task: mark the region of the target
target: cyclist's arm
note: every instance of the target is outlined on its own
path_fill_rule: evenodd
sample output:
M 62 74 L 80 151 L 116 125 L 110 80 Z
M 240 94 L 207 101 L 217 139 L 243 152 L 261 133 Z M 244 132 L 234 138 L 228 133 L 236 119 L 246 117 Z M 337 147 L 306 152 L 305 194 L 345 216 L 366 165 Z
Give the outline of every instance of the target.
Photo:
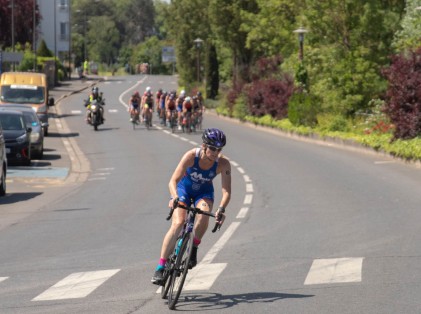
M 169 190 L 172 198 L 174 198 L 178 197 L 177 190 L 177 185 L 184 175 L 188 167 L 189 167 L 193 166 L 194 162 L 195 154 L 195 149 L 192 149 L 185 153 L 178 165 L 173 173 L 169 183 Z
M 228 205 L 230 201 L 231 193 L 231 167 L 230 163 L 227 159 L 222 157 L 221 159 L 220 157 L 221 176 L 222 196 L 221 201 L 219 207 L 224 207 L 225 209 Z

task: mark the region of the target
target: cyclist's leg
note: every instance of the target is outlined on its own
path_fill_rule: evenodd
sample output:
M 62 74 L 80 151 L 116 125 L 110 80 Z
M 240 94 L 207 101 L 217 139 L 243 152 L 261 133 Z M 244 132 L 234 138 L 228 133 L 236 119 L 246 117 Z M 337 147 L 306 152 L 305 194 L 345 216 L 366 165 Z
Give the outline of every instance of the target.
M 209 216 L 203 215 L 197 215 L 196 218 L 195 229 L 194 227 L 195 233 L 195 244 L 198 245 L 203 237 L 208 227 L 209 221 Z M 195 206 L 200 209 L 207 212 L 211 212 L 213 207 L 213 196 L 211 195 L 203 195 L 202 197 L 195 202 Z
M 171 253 L 175 246 L 176 240 L 184 224 L 186 217 L 187 213 L 184 209 L 179 208 L 175 209 L 173 214 L 170 228 L 166 234 L 164 238 L 163 244 L 161 250 L 161 259 L 167 259 Z M 187 206 L 190 206 L 190 198 L 185 190 L 181 188 L 177 188 L 177 193 L 179 197 L 181 203 Z

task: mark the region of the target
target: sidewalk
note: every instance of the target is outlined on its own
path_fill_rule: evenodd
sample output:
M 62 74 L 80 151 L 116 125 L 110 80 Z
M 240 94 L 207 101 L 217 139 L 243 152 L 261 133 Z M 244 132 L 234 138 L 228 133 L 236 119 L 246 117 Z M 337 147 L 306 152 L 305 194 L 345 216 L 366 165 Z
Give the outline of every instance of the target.
M 72 76 L 71 80 L 65 81 L 61 81 L 59 86 L 56 86 L 49 91 L 49 97 L 53 97 L 55 100 L 55 104 L 59 103 L 62 99 L 69 96 L 73 94 L 87 89 L 91 87 L 97 83 L 103 80 L 103 77 L 96 75 L 91 75 L 86 79 L 82 79 L 84 80 L 79 79 L 74 76 Z
M 87 95 L 90 93 L 90 88 L 105 78 L 97 75 L 91 75 L 86 79 L 82 80 L 74 77 L 71 80 L 60 82 L 60 85 L 51 89 L 49 97 L 53 97 L 55 100 L 55 105 L 50 108 L 50 126 L 55 135 L 55 139 L 52 138 L 48 140 L 53 146 L 55 151 L 60 152 L 61 158 L 53 162 L 52 161 L 52 166 L 68 168 L 68 172 L 66 176 L 62 178 L 63 182 L 72 183 L 81 182 L 85 180 L 90 168 L 89 163 L 79 148 L 74 137 L 75 135 L 74 131 L 69 129 L 65 120 L 60 118 L 62 117 L 61 102 L 64 98 L 68 97 L 73 94 L 81 92 Z

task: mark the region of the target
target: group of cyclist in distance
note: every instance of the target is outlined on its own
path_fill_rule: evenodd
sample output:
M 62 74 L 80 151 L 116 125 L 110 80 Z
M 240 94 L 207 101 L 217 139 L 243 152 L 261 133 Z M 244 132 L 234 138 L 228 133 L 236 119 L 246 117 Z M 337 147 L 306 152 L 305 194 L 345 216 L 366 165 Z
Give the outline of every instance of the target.
M 179 127 L 177 129 L 189 132 L 197 128 L 201 129 L 204 109 L 203 96 L 199 90 L 195 96 L 187 96 L 183 89 L 178 96 L 176 91 L 167 92 L 160 88 L 154 95 L 149 85 L 145 90 L 142 96 L 137 91 L 131 95 L 129 102 L 129 106 L 128 110 L 130 115 L 130 121 L 137 123 L 146 123 L 152 127 L 152 116 L 155 106 L 161 125 L 166 125 L 171 128 Z

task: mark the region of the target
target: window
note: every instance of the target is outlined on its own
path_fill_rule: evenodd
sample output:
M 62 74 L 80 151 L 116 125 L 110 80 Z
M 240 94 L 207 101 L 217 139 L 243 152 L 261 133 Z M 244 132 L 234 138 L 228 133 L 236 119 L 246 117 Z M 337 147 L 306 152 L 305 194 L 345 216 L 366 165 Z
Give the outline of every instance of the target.
M 60 0 L 59 4 L 58 5 L 59 9 L 62 10 L 67 10 L 68 8 L 68 0 Z
M 69 33 L 68 28 L 69 30 L 69 24 L 66 22 L 61 22 L 60 25 L 60 39 L 63 40 L 69 40 Z

